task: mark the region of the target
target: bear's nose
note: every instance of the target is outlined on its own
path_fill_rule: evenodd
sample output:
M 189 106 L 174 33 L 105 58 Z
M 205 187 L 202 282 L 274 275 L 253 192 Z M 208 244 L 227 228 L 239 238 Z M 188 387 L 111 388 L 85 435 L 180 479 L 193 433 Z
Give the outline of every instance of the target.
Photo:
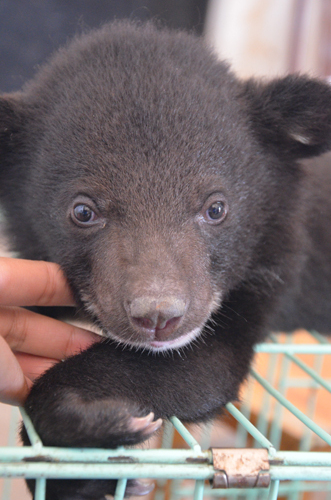
M 176 297 L 166 297 L 158 299 L 143 296 L 135 299 L 129 304 L 129 311 L 133 325 L 144 331 L 148 330 L 154 333 L 156 338 L 166 338 L 174 332 L 178 326 L 181 319 L 185 313 L 186 307 L 185 301 Z

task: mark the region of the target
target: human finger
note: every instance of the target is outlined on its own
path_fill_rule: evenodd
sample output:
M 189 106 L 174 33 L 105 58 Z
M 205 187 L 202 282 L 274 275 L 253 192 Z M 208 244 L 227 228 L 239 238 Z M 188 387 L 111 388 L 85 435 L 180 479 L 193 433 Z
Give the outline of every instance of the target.
M 0 315 L 1 319 L 0 328 L 0 334 L 6 341 L 12 350 L 29 354 L 61 360 L 71 355 L 76 354 L 87 348 L 93 343 L 99 340 L 100 336 L 89 331 L 58 320 L 41 315 L 19 307 L 6 307 L 0 307 Z
M 25 377 L 26 377 L 33 382 L 41 375 L 59 361 L 53 358 L 49 358 L 18 352 L 15 355 L 15 356 Z
M 43 261 L 33 261 L 21 259 L 16 259 L 4 257 L 0 257 L 0 304 L 4 305 L 33 306 L 69 306 L 76 305 L 68 284 L 61 269 L 57 264 Z

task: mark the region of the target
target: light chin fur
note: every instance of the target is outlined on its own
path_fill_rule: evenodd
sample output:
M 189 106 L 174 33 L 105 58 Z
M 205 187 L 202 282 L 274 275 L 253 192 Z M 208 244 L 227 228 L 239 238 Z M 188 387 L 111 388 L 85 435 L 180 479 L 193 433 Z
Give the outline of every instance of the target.
M 147 347 L 152 351 L 157 352 L 161 352 L 169 350 L 175 350 L 184 346 L 188 344 L 197 338 L 200 334 L 202 330 L 201 328 L 197 328 L 173 340 L 167 341 L 154 341 L 149 343 Z
M 124 341 L 120 338 L 115 335 L 111 332 L 107 332 L 106 336 L 127 347 L 134 347 L 147 350 L 151 352 L 163 352 L 167 351 L 176 350 L 190 343 L 198 337 L 202 331 L 202 327 L 198 327 L 187 333 L 175 339 L 168 341 L 154 341 L 150 342 Z

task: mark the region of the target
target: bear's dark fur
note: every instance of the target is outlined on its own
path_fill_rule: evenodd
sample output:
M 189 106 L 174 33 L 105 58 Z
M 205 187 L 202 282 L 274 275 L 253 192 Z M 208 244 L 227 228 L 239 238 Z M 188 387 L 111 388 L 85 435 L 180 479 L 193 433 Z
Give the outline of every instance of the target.
M 59 52 L 20 93 L 0 97 L 0 197 L 14 249 L 23 257 L 58 262 L 65 271 L 79 304 L 109 339 L 53 367 L 34 384 L 25 407 L 45 445 L 108 447 L 136 443 L 148 437 L 159 424 L 143 418 L 152 411 L 157 419 L 175 415 L 187 422 L 205 421 L 220 413 L 227 402 L 237 398 L 239 386 L 249 370 L 254 345 L 265 337 L 269 327 L 284 329 L 309 326 L 328 333 L 331 323 L 331 289 L 330 170 L 324 160 L 301 165 L 297 160 L 316 156 L 331 149 L 331 90 L 327 84 L 307 77 L 290 76 L 269 82 L 240 81 L 195 37 L 146 25 L 118 22 L 77 39 Z M 49 482 L 47 499 L 102 499 L 114 490 L 112 482 Z

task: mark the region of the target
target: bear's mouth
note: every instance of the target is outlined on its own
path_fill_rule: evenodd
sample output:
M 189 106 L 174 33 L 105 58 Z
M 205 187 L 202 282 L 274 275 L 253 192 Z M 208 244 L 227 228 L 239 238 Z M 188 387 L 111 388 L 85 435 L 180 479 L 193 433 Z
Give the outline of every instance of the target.
M 202 330 L 201 328 L 196 328 L 191 331 L 182 335 L 179 337 L 172 340 L 166 341 L 167 340 L 162 341 L 158 341 L 154 340 L 155 341 L 150 342 L 148 346 L 151 350 L 159 352 L 181 348 L 190 343 L 197 338 L 200 334 Z
M 113 333 L 109 331 L 103 332 L 103 336 L 113 339 L 121 345 L 128 347 L 135 347 L 139 349 L 147 350 L 153 352 L 162 352 L 179 349 L 189 344 L 200 336 L 203 328 L 198 327 L 174 339 L 170 340 L 165 340 L 161 341 L 155 340 L 146 341 L 142 340 L 133 340 L 127 341 Z

